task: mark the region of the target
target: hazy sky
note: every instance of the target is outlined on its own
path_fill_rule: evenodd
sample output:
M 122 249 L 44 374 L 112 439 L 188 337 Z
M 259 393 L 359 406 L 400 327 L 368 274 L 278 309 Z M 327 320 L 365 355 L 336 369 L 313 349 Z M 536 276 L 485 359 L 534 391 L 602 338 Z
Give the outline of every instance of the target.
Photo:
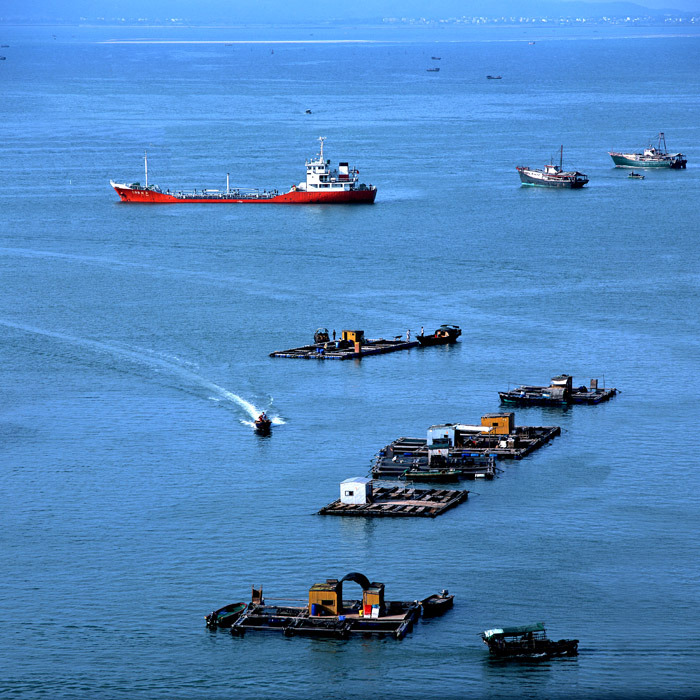
M 244 0 L 1 0 L 0 5 L 0 16 L 20 15 L 29 17 L 43 15 L 47 17 L 137 17 L 159 18 L 182 17 L 198 21 L 212 20 L 238 22 L 308 21 L 313 19 L 344 18 L 374 18 L 386 16 L 429 17 L 442 17 L 468 15 L 523 15 L 552 14 L 559 7 L 564 15 L 570 8 L 575 7 L 577 14 L 582 5 L 581 1 L 573 3 L 563 0 L 353 0 L 345 3 L 328 0 Z M 700 0 L 638 0 L 636 5 L 651 8 L 672 8 L 684 11 L 700 11 Z M 619 9 L 632 12 L 635 6 L 630 3 L 592 0 L 591 5 L 617 5 Z

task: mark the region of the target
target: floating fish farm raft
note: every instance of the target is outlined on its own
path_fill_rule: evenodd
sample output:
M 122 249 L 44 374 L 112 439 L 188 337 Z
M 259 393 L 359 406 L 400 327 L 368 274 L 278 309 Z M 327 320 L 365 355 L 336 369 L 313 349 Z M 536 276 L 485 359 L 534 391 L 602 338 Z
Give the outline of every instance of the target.
M 400 336 L 392 340 L 384 339 L 366 339 L 362 330 L 349 331 L 344 329 L 340 340 L 329 340 L 327 329 L 319 329 L 315 335 L 313 344 L 270 353 L 270 357 L 284 358 L 324 360 L 339 360 L 358 359 L 362 357 L 390 353 L 410 349 L 419 345 L 418 341 L 402 340 Z
M 420 482 L 453 482 L 461 479 L 494 478 L 497 472 L 494 455 L 461 448 L 450 450 L 447 456 L 432 454 L 426 439 L 401 437 L 379 451 L 371 471 L 373 478 L 394 478 Z M 438 455 L 443 459 L 437 460 Z
M 569 375 L 564 374 L 552 378 L 550 386 L 538 386 L 522 385 L 505 392 L 499 392 L 499 396 L 503 404 L 526 406 L 567 406 L 573 404 L 597 404 L 609 400 L 619 392 L 614 388 L 598 388 L 598 379 L 591 379 L 590 386 L 573 387 L 573 378 Z
M 452 605 L 452 596 L 445 597 L 433 596 L 423 601 L 385 601 L 384 584 L 370 581 L 362 574 L 350 573 L 340 580 L 332 579 L 312 585 L 309 591 L 308 605 L 303 607 L 268 603 L 263 599 L 262 590 L 253 588 L 252 601 L 230 627 L 231 635 L 243 637 L 247 632 L 277 632 L 289 637 L 299 636 L 344 639 L 354 636 L 390 636 L 400 640 L 412 630 L 422 611 L 422 603 L 431 600 L 430 608 L 433 614 L 439 614 Z M 347 581 L 357 582 L 362 588 L 362 600 L 343 600 L 343 583 Z M 444 602 L 433 603 L 434 597 Z
M 320 510 L 318 514 L 363 517 L 426 517 L 433 518 L 467 500 L 469 492 L 465 490 L 425 489 L 375 486 L 369 479 L 356 478 L 343 481 L 340 486 L 341 497 Z
M 458 472 L 460 478 L 493 478 L 496 472 L 494 458 L 520 459 L 547 443 L 562 431 L 558 426 L 545 426 L 535 427 L 514 425 L 514 412 L 489 414 L 482 416 L 481 425 L 447 424 L 432 426 L 428 429 L 427 439 L 400 437 L 379 451 L 372 469 L 372 475 L 376 478 L 409 478 L 415 481 L 440 479 L 440 473 L 448 475 Z

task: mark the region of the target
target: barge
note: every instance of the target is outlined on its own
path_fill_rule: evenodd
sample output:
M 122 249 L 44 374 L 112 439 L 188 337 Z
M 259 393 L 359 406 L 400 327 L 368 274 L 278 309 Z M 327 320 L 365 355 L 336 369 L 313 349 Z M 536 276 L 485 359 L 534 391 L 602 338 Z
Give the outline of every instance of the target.
M 481 418 L 481 425 L 449 424 L 434 425 L 428 429 L 426 438 L 401 437 L 381 449 L 376 457 L 371 472 L 375 478 L 401 478 L 408 469 L 414 474 L 414 481 L 420 481 L 420 472 L 430 472 L 436 469 L 455 469 L 460 471 L 461 478 L 471 479 L 480 478 L 492 479 L 496 474 L 495 459 L 520 459 L 546 444 L 562 431 L 559 426 L 515 426 L 514 412 L 486 414 Z
M 226 180 L 226 189 L 164 190 L 159 186 L 148 183 L 148 168 L 147 153 L 144 157 L 145 175 L 145 183 L 118 183 L 110 180 L 110 184 L 123 202 L 153 204 L 176 203 L 271 203 L 280 204 L 373 203 L 377 193 L 376 186 L 359 183 L 359 170 L 350 167 L 348 162 L 340 162 L 337 169 L 331 169 L 330 160 L 325 159 L 323 148 L 325 137 L 319 137 L 320 145 L 320 152 L 317 156 L 306 161 L 306 180 L 296 185 L 292 185 L 289 191 L 280 193 L 277 189 L 267 190 L 238 187 L 231 188 L 228 173 Z
M 419 346 L 419 342 L 410 340 L 410 333 L 407 333 L 405 341 L 401 336 L 397 336 L 393 339 L 366 339 L 363 330 L 343 330 L 339 340 L 329 340 L 327 329 L 320 329 L 315 332 L 314 343 L 308 345 L 270 353 L 270 357 L 279 358 L 326 360 L 340 360 L 357 359 L 367 356 L 383 354 L 405 350 Z
M 573 404 L 597 404 L 609 400 L 619 392 L 616 388 L 599 388 L 597 379 L 591 379 L 588 387 L 584 385 L 573 387 L 573 379 L 571 375 L 563 374 L 552 378 L 549 386 L 540 386 L 522 385 L 504 392 L 499 392 L 499 396 L 502 403 L 510 405 L 523 406 L 567 406 Z
M 420 617 L 422 608 L 420 601 L 385 601 L 385 587 L 383 583 L 371 582 L 361 573 L 353 572 L 340 579 L 328 579 L 324 582 L 313 584 L 309 590 L 308 605 L 298 606 L 265 602 L 262 587 L 252 589 L 252 598 L 245 610 L 230 627 L 230 634 L 241 637 L 250 632 L 277 632 L 289 637 L 299 636 L 344 639 L 354 636 L 389 636 L 399 640 L 412 630 L 415 623 Z M 343 582 L 355 582 L 362 588 L 362 600 L 345 600 L 343 596 Z M 443 606 L 432 609 L 438 613 L 444 611 Z
M 469 490 L 423 489 L 375 485 L 370 478 L 356 477 L 344 481 L 340 485 L 340 498 L 321 509 L 317 514 L 362 517 L 425 517 L 434 518 L 468 499 Z

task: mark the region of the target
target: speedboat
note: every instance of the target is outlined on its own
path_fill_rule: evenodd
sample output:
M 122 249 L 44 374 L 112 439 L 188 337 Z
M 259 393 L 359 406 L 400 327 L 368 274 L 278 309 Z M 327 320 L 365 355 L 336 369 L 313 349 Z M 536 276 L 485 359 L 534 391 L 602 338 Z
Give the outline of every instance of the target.
M 255 432 L 260 435 L 270 435 L 272 422 L 264 413 L 256 419 L 254 424 Z

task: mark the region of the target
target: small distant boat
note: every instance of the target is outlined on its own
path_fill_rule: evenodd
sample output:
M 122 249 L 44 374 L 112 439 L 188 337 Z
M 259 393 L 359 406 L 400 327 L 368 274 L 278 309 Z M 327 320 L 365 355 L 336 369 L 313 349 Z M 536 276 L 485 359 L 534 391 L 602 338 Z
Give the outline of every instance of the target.
M 460 327 L 456 325 L 446 324 L 441 326 L 432 334 L 428 335 L 420 334 L 415 337 L 422 346 L 428 346 L 448 344 L 454 343 L 462 333 Z
M 527 43 L 529 43 L 529 45 L 535 45 L 536 42 L 535 41 L 531 41 Z
M 431 59 L 434 60 L 441 60 L 441 57 L 432 56 Z
M 434 68 L 431 68 L 425 70 L 428 72 L 439 72 L 440 70 L 439 66 Z
M 645 179 L 645 175 L 638 173 L 633 172 L 629 173 L 628 178 L 633 179 L 641 179 L 641 180 Z
M 4 56 L 0 56 L 0 60 L 6 60 L 6 57 Z
M 446 589 L 439 594 L 432 595 L 420 601 L 420 604 L 422 608 L 423 617 L 434 617 L 442 614 L 454 606 L 453 605 L 454 595 L 449 593 Z
M 227 605 L 217 610 L 213 611 L 208 615 L 205 616 L 206 625 L 209 629 L 224 628 L 230 628 L 233 624 L 247 608 L 247 603 L 240 602 Z
M 555 165 L 552 163 L 547 164 L 544 169 L 534 169 L 527 166 L 517 166 L 516 169 L 519 174 L 522 185 L 562 188 L 568 188 L 572 189 L 581 188 L 589 182 L 587 175 L 576 171 L 564 172 L 562 168 L 563 158 L 563 145 L 560 150 L 560 165 Z
M 312 111 L 310 109 L 306 109 L 305 112 L 307 114 L 312 114 Z
M 547 638 L 544 623 L 537 623 L 525 626 L 498 628 L 484 631 L 481 635 L 482 639 L 489 649 L 491 655 L 498 658 L 516 658 L 520 657 L 533 658 L 549 658 L 559 656 L 574 656 L 578 654 L 578 640 L 562 640 L 554 641 Z
M 632 153 L 610 152 L 609 153 L 616 167 L 660 168 L 685 169 L 687 164 L 687 159 L 685 155 L 681 153 L 668 153 L 664 132 L 660 132 L 657 137 L 658 141 L 657 146 L 651 145 L 644 149 L 642 153 Z
M 499 76 L 486 75 L 487 79 L 492 80 L 498 80 L 502 79 L 502 76 L 498 75 Z
M 270 434 L 271 430 L 272 421 L 263 413 L 256 420 L 254 424 L 255 428 L 255 432 L 261 435 L 266 435 Z

